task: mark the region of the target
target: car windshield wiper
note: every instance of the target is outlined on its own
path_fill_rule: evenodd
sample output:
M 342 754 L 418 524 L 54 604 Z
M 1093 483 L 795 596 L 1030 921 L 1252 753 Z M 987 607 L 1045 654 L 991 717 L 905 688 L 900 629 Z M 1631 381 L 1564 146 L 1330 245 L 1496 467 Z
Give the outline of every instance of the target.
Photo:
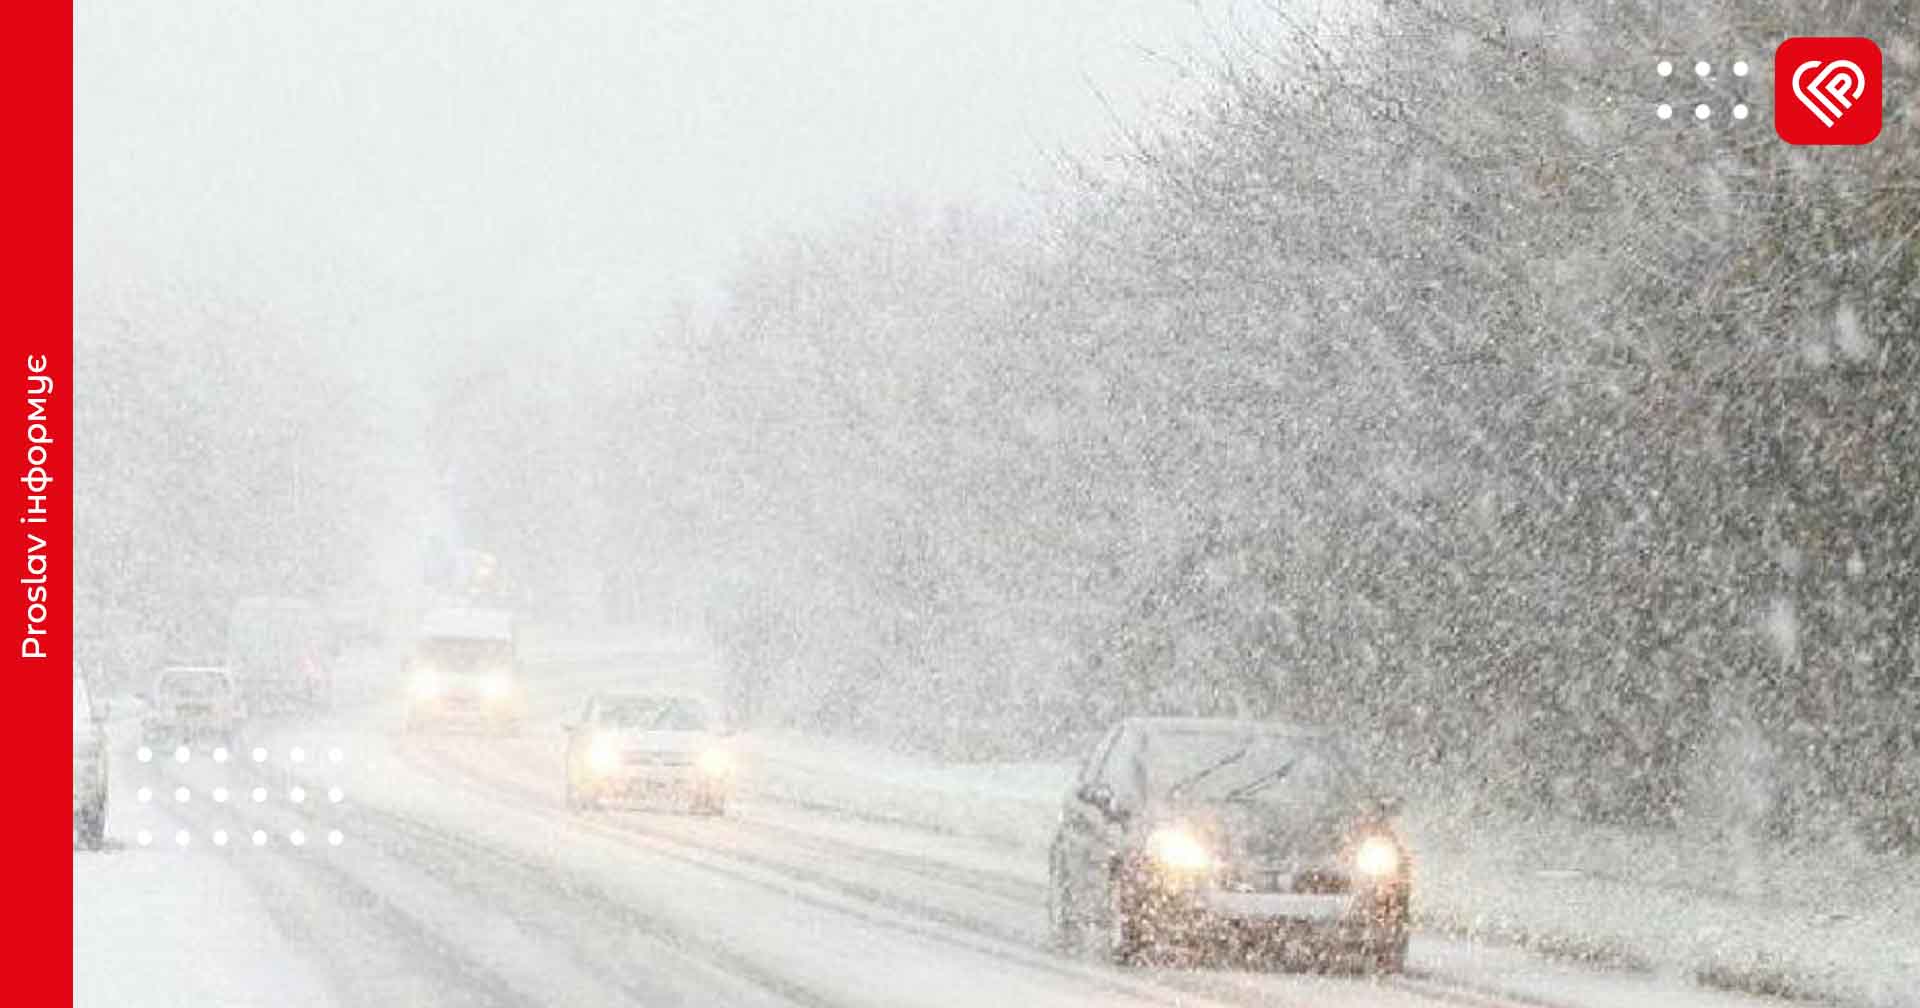
M 1234 789 L 1224 796 L 1222 800 L 1228 802 L 1244 800 L 1261 790 L 1285 778 L 1297 763 L 1297 759 L 1289 761 L 1281 766 L 1258 777 Z
M 1242 759 L 1251 750 L 1251 743 L 1248 743 L 1219 760 L 1178 781 L 1167 789 L 1166 794 L 1169 798 L 1176 797 L 1185 790 L 1213 773 Z

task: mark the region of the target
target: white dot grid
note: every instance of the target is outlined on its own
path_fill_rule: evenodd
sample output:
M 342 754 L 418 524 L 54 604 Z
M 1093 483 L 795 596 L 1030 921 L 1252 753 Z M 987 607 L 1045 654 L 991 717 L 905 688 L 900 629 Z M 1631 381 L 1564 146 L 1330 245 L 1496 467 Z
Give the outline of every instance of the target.
M 1749 118 L 1752 109 L 1743 102 L 1737 102 L 1728 109 L 1733 119 L 1743 121 Z M 1674 118 L 1674 108 L 1670 103 L 1662 102 L 1654 106 L 1654 113 L 1659 120 L 1667 121 Z M 1703 59 L 1695 62 L 1693 69 L 1696 76 L 1704 79 L 1713 75 L 1713 63 Z M 1746 60 L 1734 60 L 1729 68 L 1735 77 L 1745 78 L 1751 73 L 1751 67 Z M 1694 107 L 1694 119 L 1704 122 L 1712 118 L 1714 110 L 1710 104 L 1700 103 Z M 1675 68 L 1671 60 L 1661 59 L 1655 66 L 1655 73 L 1662 78 L 1671 78 Z
M 214 829 L 207 836 L 215 846 L 226 847 L 235 837 L 225 829 Z M 194 839 L 190 830 L 181 827 L 173 833 L 174 846 L 182 848 L 190 847 Z M 267 846 L 272 839 L 266 830 L 255 829 L 245 834 L 257 848 Z M 327 846 L 338 847 L 345 843 L 345 833 L 339 829 L 330 829 L 323 835 Z M 296 828 L 287 833 L 287 842 L 296 847 L 304 847 L 309 839 L 306 831 Z M 295 804 L 304 804 L 308 795 L 306 788 L 296 784 L 288 789 L 287 798 Z M 233 794 L 226 786 L 214 786 L 208 793 L 215 803 L 226 803 Z M 185 764 L 191 761 L 193 753 L 191 746 L 181 745 L 172 750 L 175 762 Z M 136 843 L 143 847 L 152 846 L 157 838 L 151 829 L 139 829 L 135 836 Z M 233 755 L 226 746 L 218 746 L 208 752 L 215 763 L 227 763 Z M 174 789 L 172 796 L 177 803 L 186 804 L 192 800 L 192 790 L 182 784 Z M 339 804 L 345 800 L 344 790 L 338 785 L 328 786 L 325 795 L 329 802 Z M 266 803 L 272 796 L 265 786 L 255 786 L 249 793 L 255 803 Z M 152 763 L 157 755 L 150 746 L 142 745 L 136 751 L 136 758 L 143 763 Z M 292 763 L 305 763 L 308 750 L 294 745 L 286 754 Z M 344 762 L 345 752 L 335 745 L 325 751 L 326 761 L 336 764 Z M 249 754 L 255 763 L 264 763 L 271 759 L 271 752 L 264 747 L 254 747 Z M 150 803 L 154 797 L 154 788 L 142 785 L 135 793 L 139 802 Z

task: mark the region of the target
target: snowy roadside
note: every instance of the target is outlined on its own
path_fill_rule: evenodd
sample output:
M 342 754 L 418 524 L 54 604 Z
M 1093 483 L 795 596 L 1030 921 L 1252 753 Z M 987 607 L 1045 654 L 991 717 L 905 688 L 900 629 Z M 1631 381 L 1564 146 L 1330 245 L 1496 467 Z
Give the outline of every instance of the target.
M 1821 856 L 1751 853 L 1739 860 L 1690 845 L 1677 836 L 1600 830 L 1584 825 L 1503 821 L 1481 816 L 1461 823 L 1412 807 L 1404 822 L 1419 861 L 1421 918 L 1426 929 L 1691 980 L 1702 985 L 1751 993 L 1834 1000 L 1880 1008 L 1920 1006 L 1920 864 L 1824 851 Z M 748 742 L 753 770 L 751 789 L 761 797 L 998 842 L 1042 858 L 1074 768 L 1067 764 L 939 764 L 857 744 L 777 735 Z
M 1701 983 L 1757 993 L 1898 1008 L 1920 1004 L 1920 862 L 1851 851 L 1736 851 L 1670 834 L 1646 833 L 1553 821 L 1500 820 L 1484 816 L 1458 820 L 1414 812 L 1407 823 L 1419 855 L 1428 926 L 1473 937 L 1520 944 L 1557 954 L 1627 963 L 1644 969 L 1682 973 Z
M 159 1008 L 252 1008 L 263 1005 L 322 1006 L 335 1003 L 318 972 L 283 939 L 278 928 L 233 869 L 221 856 L 210 852 L 130 847 L 73 854 L 73 1004 L 85 1006 L 155 1006 Z

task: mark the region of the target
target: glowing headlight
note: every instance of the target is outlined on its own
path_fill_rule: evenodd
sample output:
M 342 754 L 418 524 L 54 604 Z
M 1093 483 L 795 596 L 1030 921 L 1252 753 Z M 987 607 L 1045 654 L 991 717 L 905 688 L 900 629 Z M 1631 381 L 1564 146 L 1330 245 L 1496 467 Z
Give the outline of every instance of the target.
M 734 764 L 731 754 L 723 749 L 714 748 L 703 751 L 698 757 L 697 764 L 699 771 L 709 776 L 723 776 L 731 773 Z
M 496 672 L 486 676 L 481 683 L 481 693 L 487 700 L 498 700 L 506 698 L 513 690 L 513 680 L 510 674 L 506 672 Z
M 1165 868 L 1183 872 L 1202 872 L 1211 868 L 1214 860 L 1211 853 L 1190 830 L 1184 827 L 1170 826 L 1155 830 L 1148 838 L 1148 850 L 1156 862 Z
M 620 755 L 618 738 L 610 735 L 600 735 L 593 738 L 590 743 L 587 755 L 587 763 L 590 770 L 603 773 L 611 771 L 619 765 Z
M 1359 872 L 1367 876 L 1379 877 L 1393 874 L 1400 866 L 1400 854 L 1396 845 L 1389 839 L 1378 836 L 1371 836 L 1362 841 L 1355 853 L 1355 865 Z
M 438 697 L 443 686 L 437 670 L 430 667 L 424 667 L 417 670 L 410 684 L 410 691 L 415 698 L 425 700 Z

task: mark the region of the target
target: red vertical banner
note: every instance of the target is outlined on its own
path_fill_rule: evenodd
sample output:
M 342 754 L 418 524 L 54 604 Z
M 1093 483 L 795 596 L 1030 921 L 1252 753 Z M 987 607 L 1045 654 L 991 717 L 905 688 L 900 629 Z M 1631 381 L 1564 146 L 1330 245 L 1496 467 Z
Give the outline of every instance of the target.
M 10 10 L 0 74 L 4 76 L 6 260 L 3 271 L 5 350 L 0 352 L 0 443 L 5 457 L 7 536 L 6 648 L 14 664 L 8 705 L 20 713 L 14 748 L 20 770 L 9 778 L 20 799 L 3 839 L 14 918 L 30 925 L 11 929 L 8 941 L 8 1001 L 19 1004 L 64 1004 L 72 1001 L 72 820 L 58 802 L 61 782 L 71 785 L 70 732 L 62 732 L 61 711 L 69 709 L 73 646 L 73 367 L 72 352 L 73 58 L 71 9 L 27 3 Z

